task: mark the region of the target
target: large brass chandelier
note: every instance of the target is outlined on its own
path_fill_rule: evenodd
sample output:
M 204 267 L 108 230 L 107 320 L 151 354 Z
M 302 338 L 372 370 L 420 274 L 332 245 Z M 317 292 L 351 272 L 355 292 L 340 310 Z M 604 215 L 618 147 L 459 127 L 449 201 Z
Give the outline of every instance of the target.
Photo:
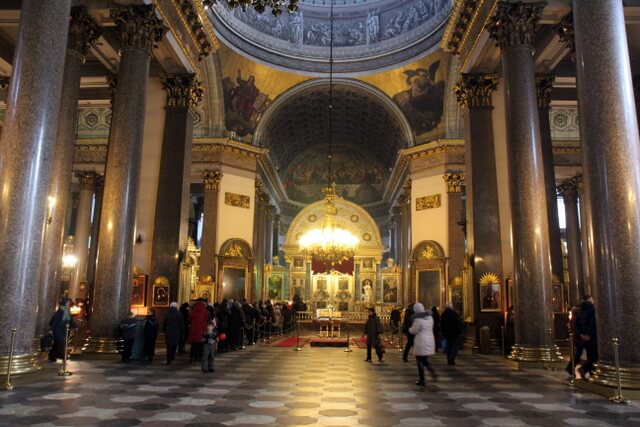
M 333 80 L 333 4 L 332 0 L 330 12 L 330 46 L 329 69 L 329 101 L 328 105 L 329 117 L 328 127 L 329 133 L 328 176 L 328 185 L 323 189 L 325 206 L 323 219 L 321 228 L 312 229 L 303 234 L 299 241 L 299 248 L 304 255 L 314 258 L 328 265 L 333 266 L 354 256 L 358 245 L 358 238 L 347 230 L 336 227 L 334 219 L 337 213 L 334 202 L 337 196 L 335 186 L 332 182 L 332 136 Z
M 290 13 L 296 12 L 298 8 L 297 4 L 298 0 L 275 0 L 225 0 L 229 8 L 234 9 L 239 6 L 241 7 L 243 11 L 246 11 L 248 7 L 253 6 L 254 10 L 259 13 L 263 13 L 267 6 L 270 6 L 273 16 L 278 16 L 282 14 L 282 9 L 288 2 L 287 9 Z M 210 6 L 216 3 L 216 0 L 203 0 L 203 6 Z

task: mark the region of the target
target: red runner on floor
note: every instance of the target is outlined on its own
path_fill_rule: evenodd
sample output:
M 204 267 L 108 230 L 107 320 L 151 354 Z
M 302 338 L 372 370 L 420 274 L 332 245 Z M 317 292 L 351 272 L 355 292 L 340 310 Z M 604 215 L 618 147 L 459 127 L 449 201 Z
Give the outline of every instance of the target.
M 297 338 L 295 337 L 290 337 L 274 344 L 273 345 L 273 346 L 280 347 L 295 347 L 297 345 Z M 299 346 L 302 347 L 309 341 L 309 338 L 306 338 L 300 337 L 299 341 Z

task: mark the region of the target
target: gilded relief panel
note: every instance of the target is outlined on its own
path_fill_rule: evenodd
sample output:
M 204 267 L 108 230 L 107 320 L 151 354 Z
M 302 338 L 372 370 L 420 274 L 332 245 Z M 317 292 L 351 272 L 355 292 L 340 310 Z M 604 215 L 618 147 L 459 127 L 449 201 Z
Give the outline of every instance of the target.
M 229 192 L 225 192 L 225 204 L 230 206 L 248 209 L 250 208 L 250 197 L 248 196 Z

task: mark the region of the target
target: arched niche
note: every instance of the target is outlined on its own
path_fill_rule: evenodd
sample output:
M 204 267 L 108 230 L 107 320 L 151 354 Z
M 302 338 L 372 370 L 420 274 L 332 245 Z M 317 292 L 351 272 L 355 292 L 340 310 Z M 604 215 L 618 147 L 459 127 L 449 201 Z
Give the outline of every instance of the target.
M 216 301 L 220 301 L 225 298 L 232 298 L 236 300 L 241 300 L 245 298 L 252 300 L 254 296 L 253 289 L 253 275 L 254 261 L 251 249 L 249 243 L 242 239 L 233 238 L 224 242 L 221 246 L 217 256 L 218 260 L 218 282 L 216 285 Z
M 418 243 L 413 249 L 411 263 L 411 279 L 410 294 L 415 298 L 415 302 L 420 302 L 427 308 L 434 306 L 444 307 L 448 297 L 447 290 L 447 278 L 448 274 L 447 269 L 448 260 L 441 245 L 435 241 L 431 240 L 426 240 Z

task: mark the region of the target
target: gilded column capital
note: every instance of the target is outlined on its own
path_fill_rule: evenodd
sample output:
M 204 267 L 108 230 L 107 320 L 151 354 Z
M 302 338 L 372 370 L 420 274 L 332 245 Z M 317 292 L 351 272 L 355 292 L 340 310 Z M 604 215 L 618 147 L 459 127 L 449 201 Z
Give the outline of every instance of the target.
M 101 177 L 97 173 L 93 172 L 77 172 L 76 176 L 79 182 L 81 191 L 94 191 L 97 183 Z
M 486 27 L 491 38 L 495 40 L 497 45 L 503 52 L 510 48 L 525 46 L 533 50 L 533 40 L 535 33 L 536 26 L 540 18 L 546 2 L 525 3 L 520 2 L 512 3 L 502 1 L 498 3 L 495 15 L 490 18 Z
M 453 89 L 460 107 L 464 109 L 473 108 L 488 108 L 492 107 L 492 93 L 497 87 L 499 79 L 498 75 L 477 73 L 469 74 L 463 73 Z
M 108 87 L 110 94 L 110 102 L 112 105 L 114 101 L 117 88 L 117 75 L 112 73 L 108 73 L 106 77 L 106 79 Z
M 400 213 L 400 208 L 397 206 L 393 206 L 391 209 L 391 217 L 395 219 L 393 220 L 396 220 Z
M 464 184 L 465 174 L 460 172 L 448 172 L 443 175 L 444 180 L 447 185 L 447 193 L 462 193 L 463 186 Z
M 560 22 L 554 27 L 562 42 L 564 42 L 569 49 L 572 61 L 575 62 L 575 40 L 574 33 L 573 16 L 571 11 L 569 14 L 562 18 Z
M 224 174 L 220 171 L 207 170 L 202 173 L 202 177 L 204 184 L 205 190 L 209 190 L 218 191 L 220 182 Z
M 551 95 L 555 78 L 555 74 L 551 73 L 537 73 L 535 77 L 537 98 L 538 108 L 548 110 L 550 107 Z
M 578 175 L 562 182 L 557 188 L 557 194 L 565 199 L 570 198 L 576 199 L 582 191 L 582 175 Z
M 274 205 L 271 205 L 269 204 L 265 206 L 265 210 L 266 216 L 269 221 L 273 221 L 275 219 L 276 209 Z
M 77 6 L 71 8 L 68 38 L 67 45 L 68 49 L 78 52 L 83 56 L 87 54 L 89 46 L 95 42 L 100 37 L 102 30 L 88 14 L 86 6 Z
M 7 90 L 9 86 L 10 82 L 10 77 L 0 77 L 0 90 Z
M 255 188 L 256 194 L 262 192 L 263 183 L 260 179 L 256 179 L 255 182 Z
M 122 48 L 129 47 L 143 49 L 151 56 L 153 48 L 157 48 L 157 43 L 162 39 L 164 28 L 161 21 L 156 15 L 151 5 L 132 5 L 124 6 L 114 5 L 110 11 L 111 18 L 114 20 L 116 28 Z
M 387 223 L 387 228 L 391 229 L 395 228 L 397 219 L 395 215 L 391 215 Z
M 195 74 L 166 74 L 162 75 L 162 87 L 167 91 L 167 107 L 189 108 L 193 109 L 201 102 L 204 91 L 204 87 L 201 81 L 196 78 Z

